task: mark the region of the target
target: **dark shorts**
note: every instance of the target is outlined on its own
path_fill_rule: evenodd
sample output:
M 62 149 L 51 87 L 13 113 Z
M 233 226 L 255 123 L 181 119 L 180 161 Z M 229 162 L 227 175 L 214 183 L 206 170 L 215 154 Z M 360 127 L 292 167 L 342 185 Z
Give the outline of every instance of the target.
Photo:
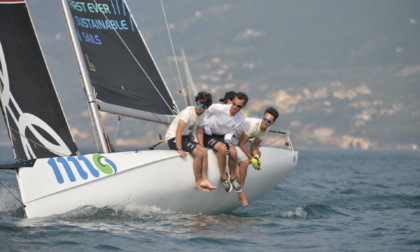
M 214 146 L 219 142 L 225 143 L 224 142 L 224 135 L 218 135 L 214 134 L 212 135 L 208 135 L 204 134 L 204 146 L 208 148 L 212 148 L 214 151 Z
M 193 151 L 196 147 L 198 143 L 192 140 L 190 136 L 186 135 L 188 136 L 182 136 L 182 149 L 187 152 L 192 153 Z M 170 149 L 177 150 L 176 144 L 175 142 L 175 138 L 172 138 L 168 140 L 168 145 Z

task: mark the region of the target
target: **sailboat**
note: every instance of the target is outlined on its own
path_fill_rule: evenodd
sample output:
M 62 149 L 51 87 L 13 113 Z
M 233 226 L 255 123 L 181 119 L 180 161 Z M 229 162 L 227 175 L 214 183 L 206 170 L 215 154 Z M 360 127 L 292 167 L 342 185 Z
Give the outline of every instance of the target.
M 15 169 L 19 189 L 27 218 L 43 217 L 67 212 L 86 206 L 102 207 L 132 204 L 155 207 L 180 213 L 199 214 L 218 214 L 230 211 L 240 206 L 236 193 L 226 193 L 221 185 L 215 152 L 209 150 L 208 179 L 214 184 L 219 185 L 219 189 L 206 193 L 194 188 L 195 181 L 191 155 L 183 158 L 174 151 L 169 149 L 115 152 L 110 144 L 102 123 L 99 111 L 165 124 L 169 124 L 179 111 L 124 0 L 81 0 L 77 1 L 63 0 L 61 2 L 85 91 L 88 107 L 101 148 L 97 153 L 81 154 L 73 138 L 41 50 L 25 0 L 0 0 L 0 53 L 1 107 L 12 144 L 15 158 L 14 162 L 2 164 L 0 168 Z M 262 147 L 262 171 L 249 170 L 246 183 L 247 199 L 251 202 L 272 189 L 297 165 L 298 152 L 293 149 L 289 135 L 284 132 L 280 132 L 287 143 L 287 148 Z

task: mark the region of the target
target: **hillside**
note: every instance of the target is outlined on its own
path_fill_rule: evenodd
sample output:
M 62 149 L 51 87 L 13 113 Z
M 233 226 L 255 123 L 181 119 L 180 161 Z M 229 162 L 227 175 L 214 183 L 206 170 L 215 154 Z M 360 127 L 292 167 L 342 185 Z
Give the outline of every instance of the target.
M 410 148 L 420 143 L 420 135 L 417 130 L 420 124 L 419 110 L 420 104 L 415 94 L 420 94 L 419 72 L 420 38 L 418 31 L 420 15 L 420 3 L 415 1 L 269 1 L 270 5 L 251 1 L 212 1 L 184 12 L 179 20 L 174 17 L 172 33 L 173 39 L 186 48 L 190 57 L 196 84 L 204 88 L 209 88 L 220 96 L 228 89 L 246 91 L 253 99 L 246 110 L 253 116 L 259 115 L 266 105 L 275 105 L 283 112 L 278 127 L 291 129 L 297 142 L 308 148 L 331 147 L 351 148 L 354 143 L 355 147 L 374 148 Z M 171 17 L 170 6 L 166 6 L 167 16 Z M 150 41 L 161 39 L 150 35 Z M 189 8 L 184 6 L 177 6 L 184 10 Z
M 271 105 L 280 109 L 281 115 L 274 128 L 291 130 L 297 148 L 324 148 L 413 149 L 420 145 L 420 103 L 416 96 L 420 93 L 420 10 L 420 2 L 415 0 L 393 1 L 380 0 L 366 1 L 301 0 L 233 1 L 178 0 L 164 2 L 166 16 L 169 24 L 174 48 L 178 55 L 181 47 L 185 49 L 197 88 L 211 91 L 216 99 L 221 98 L 227 90 L 242 90 L 252 98 L 246 109 L 249 116 L 260 116 L 265 107 Z M 81 85 L 58 2 L 46 7 L 44 1 L 29 0 L 29 7 L 53 77 L 64 108 L 79 145 L 89 145 L 92 141 Z M 176 91 L 180 86 L 176 69 L 161 8 L 160 1 L 132 1 L 127 1 L 170 88 L 175 90 L 174 94 L 180 108 L 184 107 L 183 99 Z M 130 119 L 124 119 L 117 136 L 119 145 L 146 145 L 156 141 L 158 133 L 165 133 L 165 127 L 135 122 Z M 117 123 L 116 117 L 108 117 L 107 124 L 111 125 L 110 136 Z M 148 135 L 144 138 L 139 128 L 144 129 Z M 0 131 L 5 135 L 3 126 Z

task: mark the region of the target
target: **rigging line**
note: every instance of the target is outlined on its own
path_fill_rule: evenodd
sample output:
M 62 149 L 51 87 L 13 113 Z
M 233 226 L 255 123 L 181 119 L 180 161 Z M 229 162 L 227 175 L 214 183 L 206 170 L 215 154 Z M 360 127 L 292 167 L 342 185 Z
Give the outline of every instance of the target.
M 283 138 L 284 138 L 286 137 L 283 136 L 279 137 L 275 140 L 266 145 L 266 147 L 270 146 L 276 142 Z
M 6 126 L 9 130 L 8 131 L 9 139 L 12 143 L 13 142 L 12 133 L 10 129 L 11 129 L 9 119 L 7 115 L 7 111 L 5 106 L 2 100 L 3 95 L 3 89 L 1 89 L 0 100 L 0 101 L 2 108 L 3 116 L 5 120 L 6 124 Z M 14 157 L 16 157 L 16 153 L 15 148 L 12 148 L 13 150 Z
M 107 147 L 109 152 L 113 152 L 112 149 L 109 137 L 106 131 L 105 125 L 104 124 L 103 117 L 100 117 L 100 121 L 103 129 L 104 130 L 103 133 L 106 140 Z
M 185 97 L 184 92 L 185 92 L 183 87 L 182 80 L 181 83 L 179 82 L 175 75 L 173 67 L 169 60 L 169 58 L 165 50 L 163 50 L 165 57 L 166 60 L 169 66 L 169 68 L 173 77 L 176 83 L 180 94 L 184 96 L 184 100 L 187 107 L 187 101 Z M 176 57 L 175 59 L 175 63 L 177 61 Z
M 162 124 L 165 125 L 169 128 L 169 125 L 168 124 L 163 122 L 157 115 L 156 117 L 156 114 L 152 112 L 148 112 L 151 113 L 157 120 L 158 121 Z
M 9 127 L 10 130 L 16 133 L 22 137 L 26 139 L 30 142 L 42 148 L 58 155 L 64 156 L 68 156 L 67 155 L 59 152 L 55 150 L 52 150 L 33 140 L 22 134 L 17 130 L 12 128 L 13 127 Z
M 159 44 L 162 51 L 164 53 L 166 62 L 170 70 L 171 80 L 173 80 L 176 84 L 177 89 L 178 87 L 178 92 L 182 94 L 181 95 L 183 94 L 182 86 L 181 82 L 180 84 L 173 68 L 173 63 L 172 65 L 167 54 L 166 49 L 160 37 L 158 35 Z M 151 14 L 152 12 L 150 8 L 149 9 L 147 4 L 145 5 L 147 8 L 147 13 L 149 14 L 149 18 L 156 24 L 157 23 L 154 15 Z
M 14 173 L 2 170 L 0 170 L 0 172 L 2 172 L 13 175 Z
M 116 141 L 118 136 L 119 129 L 121 122 L 121 116 L 118 115 L 117 117 L 118 117 L 117 125 L 116 128 L 114 132 L 113 142 L 114 146 L 116 145 Z
M 144 69 L 138 60 L 130 49 L 120 35 L 117 30 L 114 29 L 115 34 L 116 33 L 118 37 L 124 45 L 127 50 L 140 68 L 143 72 L 152 85 L 160 96 L 161 98 L 169 109 L 171 112 L 172 110 L 172 108 L 171 107 L 164 98 L 163 96 L 156 86 L 153 81 Z M 110 21 L 106 14 L 104 13 L 102 13 L 106 20 Z M 97 1 L 95 0 L 94 1 L 97 5 Z M 130 14 L 132 13 L 130 12 L 129 12 Z M 131 15 L 130 18 L 132 18 Z M 136 26 L 137 28 L 137 25 Z
M 175 62 L 177 71 L 178 73 L 179 79 L 181 86 L 182 90 L 184 90 L 183 84 L 179 68 L 178 63 L 177 56 L 176 58 L 175 52 L 171 35 L 169 27 L 167 20 L 166 14 L 163 3 L 163 0 L 161 0 L 162 11 L 163 13 L 169 38 L 172 50 Z M 186 105 L 188 104 L 185 95 L 184 98 Z
M 15 198 L 18 202 L 22 204 L 23 207 L 25 207 L 25 204 L 16 196 L 7 188 L 9 187 L 7 187 L 2 183 L 0 181 L 0 185 L 1 185 Z

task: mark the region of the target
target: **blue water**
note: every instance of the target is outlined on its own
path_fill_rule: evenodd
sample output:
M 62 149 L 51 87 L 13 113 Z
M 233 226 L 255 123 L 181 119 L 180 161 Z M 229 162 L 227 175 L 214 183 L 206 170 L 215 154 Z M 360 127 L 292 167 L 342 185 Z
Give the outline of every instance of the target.
M 87 207 L 59 216 L 35 219 L 26 219 L 20 203 L 0 184 L 0 251 L 200 251 L 396 251 L 420 251 L 420 152 L 301 151 L 297 168 L 283 181 L 268 194 L 246 207 L 221 215 L 191 215 L 179 214 L 151 207 L 125 206 L 115 206 L 101 209 Z M 0 175 L 0 182 L 15 194 L 19 194 L 14 175 L 3 171 Z

